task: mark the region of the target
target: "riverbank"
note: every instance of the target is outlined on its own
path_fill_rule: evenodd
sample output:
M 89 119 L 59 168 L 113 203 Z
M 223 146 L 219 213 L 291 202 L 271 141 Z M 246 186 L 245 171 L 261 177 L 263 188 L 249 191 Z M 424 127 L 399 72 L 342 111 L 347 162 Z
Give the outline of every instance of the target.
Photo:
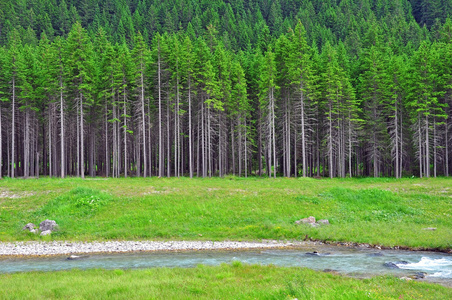
M 302 246 L 314 246 L 315 242 L 308 242 L 286 241 L 284 242 L 272 240 L 266 240 L 268 241 L 256 242 L 224 241 L 220 242 L 214 241 L 168 241 L 164 242 L 154 241 L 117 241 L 95 242 L 71 242 L 59 241 L 39 242 L 35 241 L 8 243 L 0 243 L 0 257 L 5 256 L 45 256 L 60 255 L 83 254 L 106 253 L 146 252 L 179 251 L 225 250 L 240 250 L 263 249 L 288 249 Z
M 252 241 L 115 241 L 93 242 L 53 241 L 33 241 L 11 242 L 0 242 L 0 257 L 28 256 L 30 257 L 84 254 L 113 253 L 144 252 L 197 251 L 222 250 L 247 250 L 270 249 L 282 249 L 305 248 L 328 245 L 332 246 L 354 248 L 384 250 L 430 251 L 431 252 L 452 253 L 451 249 L 412 248 L 396 246 L 389 247 L 378 245 L 362 244 L 350 242 L 306 241 L 293 241 L 263 240 L 258 242 Z

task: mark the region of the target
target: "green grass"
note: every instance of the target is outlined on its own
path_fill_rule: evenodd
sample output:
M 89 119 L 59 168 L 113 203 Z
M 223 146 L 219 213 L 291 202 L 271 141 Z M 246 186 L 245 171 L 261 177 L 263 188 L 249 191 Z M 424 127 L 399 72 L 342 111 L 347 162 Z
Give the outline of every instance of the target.
M 0 181 L 0 241 L 39 240 L 134 240 L 141 239 L 164 240 L 221 240 L 302 239 L 307 235 L 314 239 L 415 247 L 450 249 L 452 242 L 452 178 L 411 179 L 366 178 L 362 179 L 310 179 L 280 178 L 276 179 L 227 177 L 206 179 L 172 178 L 142 178 L 112 179 L 98 178 L 82 180 L 78 178 L 5 179 Z M 38 224 L 45 219 L 55 219 L 61 228 L 50 237 L 40 237 L 20 230 L 27 222 Z M 295 225 L 293 221 L 313 215 L 318 219 L 329 219 L 332 225 L 314 228 L 304 225 Z M 422 230 L 427 227 L 436 227 L 436 231 Z
M 452 299 L 452 289 L 437 285 L 399 279 L 391 276 L 368 279 L 354 279 L 306 269 L 251 265 L 245 265 L 235 262 L 230 265 L 225 264 L 215 267 L 200 265 L 195 268 L 162 268 L 139 270 L 78 270 L 51 272 L 32 272 L 0 275 L 0 299 L 6 299 L 295 299 L 436 299 Z

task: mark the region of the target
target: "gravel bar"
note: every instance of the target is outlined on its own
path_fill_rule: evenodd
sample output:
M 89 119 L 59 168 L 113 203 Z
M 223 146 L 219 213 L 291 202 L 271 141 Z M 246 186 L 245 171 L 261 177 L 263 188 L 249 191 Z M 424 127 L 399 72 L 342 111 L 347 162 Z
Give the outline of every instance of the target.
M 143 251 L 149 252 L 158 251 L 188 251 L 211 250 L 225 250 L 277 248 L 289 248 L 303 245 L 306 242 L 298 242 L 294 241 L 288 242 L 270 240 L 261 242 L 215 241 L 168 241 L 164 242 L 152 241 L 117 241 L 95 242 L 67 242 L 63 241 L 43 242 L 30 241 L 26 242 L 0 243 L 0 256 L 42 256 L 72 254 L 101 253 L 138 252 Z

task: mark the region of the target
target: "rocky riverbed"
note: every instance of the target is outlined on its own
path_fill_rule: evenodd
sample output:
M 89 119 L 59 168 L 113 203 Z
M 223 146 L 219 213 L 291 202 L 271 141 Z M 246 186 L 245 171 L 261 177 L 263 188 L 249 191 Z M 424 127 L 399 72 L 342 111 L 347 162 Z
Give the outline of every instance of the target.
M 295 242 L 297 241 L 286 242 L 271 240 L 259 242 L 220 241 L 168 241 L 164 242 L 154 241 L 117 241 L 95 242 L 67 242 L 63 241 L 41 242 L 34 241 L 6 243 L 0 243 L 0 256 L 43 256 L 73 254 L 104 253 L 138 252 L 143 251 L 149 252 L 156 251 L 187 251 L 210 250 L 228 250 L 251 249 L 269 249 L 288 248 L 306 245 L 311 242 Z

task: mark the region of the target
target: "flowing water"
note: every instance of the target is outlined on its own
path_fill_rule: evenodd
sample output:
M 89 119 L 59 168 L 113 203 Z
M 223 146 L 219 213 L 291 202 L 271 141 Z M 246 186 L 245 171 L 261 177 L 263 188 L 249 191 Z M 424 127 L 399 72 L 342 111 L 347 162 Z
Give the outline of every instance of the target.
M 223 251 L 171 252 L 107 254 L 97 254 L 74 260 L 68 260 L 66 256 L 59 256 L 40 258 L 0 258 L 0 273 L 6 273 L 32 271 L 54 271 L 58 270 L 99 268 L 110 269 L 118 269 L 164 267 L 194 267 L 199 264 L 210 265 L 216 265 L 238 261 L 248 264 L 254 264 L 299 267 L 305 267 L 317 270 L 327 270 L 337 272 L 346 275 L 359 278 L 390 274 L 400 277 L 417 275 L 426 276 L 421 280 L 438 283 L 448 286 L 452 286 L 452 255 L 434 252 L 420 252 L 396 250 L 381 250 L 327 246 L 325 244 L 288 250 Z

